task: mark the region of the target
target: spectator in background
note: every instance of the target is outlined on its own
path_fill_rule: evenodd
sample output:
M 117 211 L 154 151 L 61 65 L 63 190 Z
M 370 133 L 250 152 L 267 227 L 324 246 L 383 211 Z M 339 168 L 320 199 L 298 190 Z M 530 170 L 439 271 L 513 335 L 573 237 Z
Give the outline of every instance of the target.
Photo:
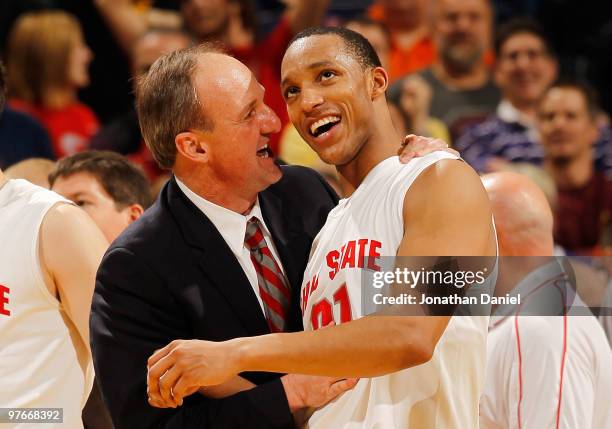
M 96 150 L 111 150 L 127 156 L 135 163 L 142 167 L 150 180 L 154 181 L 159 177 L 164 175 L 163 170 L 159 169 L 142 138 L 135 107 L 133 104 L 129 111 L 102 128 L 91 140 L 90 148 Z M 184 32 L 176 30 L 150 30 L 141 37 L 132 48 L 132 69 L 133 83 L 136 83 L 138 77 L 147 72 L 155 60 L 161 56 L 180 49 L 188 47 L 191 43 L 190 39 Z
M 430 35 L 429 22 L 430 7 L 428 0 L 377 0 L 370 9 L 369 14 L 372 18 L 381 22 L 390 33 L 390 59 L 388 67 L 383 61 L 383 66 L 389 73 L 391 81 L 410 73 L 429 67 L 435 60 L 435 47 Z M 350 30 L 361 32 L 347 25 Z
M 433 11 L 433 34 L 438 52 L 436 60 L 431 67 L 420 73 L 432 89 L 431 115 L 442 120 L 449 129 L 453 140 L 467 124 L 480 120 L 494 111 L 499 101 L 499 92 L 491 80 L 485 57 L 490 44 L 490 35 L 492 28 L 492 8 L 489 0 L 438 0 Z M 389 98 L 398 105 L 401 95 L 404 79 L 400 79 L 389 89 Z
M 558 191 L 557 206 L 555 214 L 555 241 L 571 253 L 591 252 L 600 242 L 602 233 L 612 222 L 612 181 L 601 172 L 595 170 L 593 151 L 593 143 L 597 140 L 598 131 L 596 123 L 597 108 L 591 91 L 584 86 L 576 83 L 563 83 L 552 86 L 545 94 L 538 110 L 538 128 L 545 154 L 544 167 L 554 180 Z
M 366 17 L 358 17 L 347 20 L 343 26 L 362 35 L 368 40 L 376 52 L 383 67 L 388 71 L 390 70 L 391 47 L 391 40 L 388 28 L 382 23 Z
M 49 183 L 51 189 L 73 202 L 87 212 L 102 231 L 110 243 L 128 226 L 146 210 L 152 202 L 149 184 L 142 171 L 121 155 L 110 151 L 86 151 L 62 159 L 57 163 L 55 168 L 49 175 Z
M 54 155 L 49 138 L 44 128 L 33 118 L 23 113 L 15 111 L 7 107 L 0 114 L 0 167 L 5 169 L 10 166 L 23 160 L 34 157 L 54 159 Z M 0 62 L 0 79 L 5 82 L 5 72 L 4 67 Z M 0 96 L 4 103 L 6 95 L 4 84 Z
M 44 158 L 29 158 L 14 164 L 5 171 L 6 178 L 15 179 L 23 179 L 28 181 L 31 183 L 44 188 L 49 189 L 48 175 L 55 167 L 55 162 Z
M 89 84 L 88 66 L 92 58 L 92 53 L 84 43 L 80 26 L 74 17 L 62 11 L 28 13 L 23 15 L 16 21 L 9 37 L 7 54 L 8 86 L 11 107 L 33 115 L 45 126 L 50 135 L 55 155 L 59 158 L 86 149 L 89 140 L 98 128 L 98 120 L 91 109 L 78 101 L 77 90 Z
M 484 172 L 504 170 L 508 168 L 507 162 L 541 164 L 544 154 L 536 124 L 538 104 L 544 93 L 557 77 L 557 63 L 552 48 L 541 27 L 535 21 L 525 18 L 519 18 L 505 24 L 500 28 L 495 41 L 496 62 L 494 75 L 496 83 L 502 91 L 503 99 L 498 106 L 496 113 L 482 123 L 469 128 L 458 139 L 456 147 L 468 163 L 479 172 Z M 595 164 L 597 169 L 605 172 L 609 175 L 612 171 L 612 134 L 608 125 L 599 126 L 599 135 L 594 147 Z
M 499 28 L 495 42 L 495 50 L 496 58 L 494 76 L 503 98 L 497 107 L 496 113 L 482 123 L 469 128 L 457 141 L 456 147 L 461 153 L 463 158 L 475 169 L 480 172 L 492 171 L 495 167 L 494 163 L 499 159 L 511 162 L 528 162 L 538 164 L 542 161 L 543 153 L 536 128 L 537 106 L 543 94 L 557 77 L 557 63 L 550 45 L 541 27 L 534 20 L 522 18 L 508 22 Z
M 403 79 L 399 104 L 400 111 L 406 123 L 407 128 L 410 133 L 436 138 L 446 141 L 450 141 L 448 130 L 445 125 L 441 120 L 430 115 L 430 110 L 432 95 L 432 90 L 429 84 L 425 81 L 423 77 L 417 74 L 413 74 Z

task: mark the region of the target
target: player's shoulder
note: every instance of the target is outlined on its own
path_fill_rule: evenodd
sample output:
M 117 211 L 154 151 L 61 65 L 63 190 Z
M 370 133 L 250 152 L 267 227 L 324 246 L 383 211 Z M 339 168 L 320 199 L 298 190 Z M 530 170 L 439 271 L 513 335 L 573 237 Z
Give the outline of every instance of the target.
M 78 207 L 68 201 L 58 200 L 47 212 L 44 217 L 41 227 L 42 233 L 49 237 L 53 237 L 57 239 L 57 243 L 63 243 L 63 245 L 70 241 L 78 241 L 87 242 L 82 238 L 86 237 L 91 241 L 95 234 L 96 241 L 102 234 L 97 226 L 88 214 Z
M 454 169 L 454 167 L 449 167 L 446 165 L 463 164 L 456 155 L 443 151 L 436 151 L 425 155 L 412 159 L 407 163 L 401 163 L 398 157 L 394 156 L 386 159 L 377 165 L 363 182 L 375 187 L 399 185 L 409 185 L 431 167 L 434 165 L 439 165 L 435 170 L 438 176 L 441 167 L 444 171 L 449 168 Z
M 416 173 L 415 181 L 418 187 L 427 193 L 439 191 L 444 195 L 455 192 L 465 193 L 475 188 L 484 190 L 480 178 L 474 169 L 457 157 L 447 154 L 450 156 L 434 156 L 435 152 L 426 156 L 416 162 L 413 168 Z

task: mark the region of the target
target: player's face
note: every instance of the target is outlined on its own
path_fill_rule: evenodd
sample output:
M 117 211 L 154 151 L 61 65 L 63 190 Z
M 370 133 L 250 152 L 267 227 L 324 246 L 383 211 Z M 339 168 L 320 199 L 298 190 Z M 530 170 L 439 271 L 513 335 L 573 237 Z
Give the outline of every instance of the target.
M 228 56 L 219 54 L 208 54 L 206 61 L 216 62 L 216 65 L 207 67 L 208 71 L 197 73 L 195 83 L 199 99 L 203 105 L 204 110 L 214 124 L 213 131 L 202 132 L 202 137 L 208 144 L 208 164 L 218 178 L 237 192 L 250 195 L 261 191 L 279 180 L 283 174 L 274 161 L 274 155 L 269 147 L 269 136 L 280 131 L 280 121 L 276 114 L 264 103 L 264 89 L 248 68 L 238 61 Z
M 338 166 L 347 164 L 355 157 L 361 147 L 371 135 L 374 112 L 371 95 L 368 90 L 371 77 L 371 72 L 364 69 L 345 47 L 344 42 L 340 37 L 333 35 L 319 35 L 301 39 L 293 43 L 286 52 L 281 66 L 282 90 L 291 120 L 302 137 L 318 154 L 324 162 Z
M 505 41 L 500 50 L 500 54 L 497 60 L 495 75 L 496 81 L 504 93 L 504 96 L 517 105 L 537 102 L 548 87 L 556 77 L 556 64 L 554 60 L 547 52 L 543 41 L 538 37 L 529 33 L 519 33 L 512 36 Z
M 597 136 L 597 128 L 589 114 L 584 96 L 579 90 L 572 88 L 552 88 L 544 97 L 541 103 L 538 118 L 538 127 L 547 157 L 555 161 L 561 161 L 570 160 L 590 149 Z
M 104 189 L 94 176 L 86 172 L 78 172 L 67 176 L 57 178 L 51 190 L 59 194 L 72 201 L 83 209 L 93 220 L 107 238 L 111 243 L 132 221 L 129 208 L 126 207 L 120 210 L 113 199 Z

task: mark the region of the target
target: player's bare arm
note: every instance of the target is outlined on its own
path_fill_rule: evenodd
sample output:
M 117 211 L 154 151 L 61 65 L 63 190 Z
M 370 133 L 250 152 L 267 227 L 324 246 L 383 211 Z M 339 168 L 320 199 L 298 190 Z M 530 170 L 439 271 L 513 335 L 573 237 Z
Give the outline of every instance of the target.
M 89 354 L 89 316 L 93 291 L 95 284 L 95 275 L 108 243 L 100 230 L 86 213 L 77 207 L 69 204 L 58 204 L 47 213 L 41 227 L 39 246 L 41 265 L 48 288 L 53 295 L 58 296 L 62 306 L 69 319 L 74 325 L 84 346 Z
M 313 374 L 344 377 L 375 377 L 427 362 L 431 357 L 438 341 L 447 325 L 449 317 L 432 317 L 370 316 L 324 330 L 286 334 L 275 334 L 216 343 L 197 341 L 175 341 L 154 354 L 149 361 L 148 384 L 161 391 L 172 388 L 175 398 L 194 385 L 212 385 L 220 383 L 242 371 L 259 371 Z M 428 255 L 493 256 L 496 251 L 488 198 L 476 173 L 461 161 L 446 161 L 437 163 L 421 174 L 407 193 L 404 204 L 404 236 L 398 250 L 398 256 Z M 159 377 L 165 372 L 163 385 L 158 384 Z

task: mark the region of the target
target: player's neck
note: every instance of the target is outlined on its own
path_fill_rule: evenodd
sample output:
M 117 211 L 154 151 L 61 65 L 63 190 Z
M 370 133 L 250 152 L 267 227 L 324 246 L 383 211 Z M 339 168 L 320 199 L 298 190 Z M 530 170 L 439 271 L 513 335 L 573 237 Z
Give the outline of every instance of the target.
M 4 184 L 8 181 L 8 179 L 3 173 L 1 169 L 0 171 L 0 188 L 2 188 Z
M 372 169 L 381 162 L 386 159 L 397 154 L 397 151 L 401 142 L 401 138 L 393 126 L 390 115 L 386 106 L 374 121 L 377 125 L 370 136 L 360 149 L 355 158 L 345 165 L 337 166 L 337 169 L 341 177 L 342 189 L 344 196 L 349 197 L 361 183 Z

